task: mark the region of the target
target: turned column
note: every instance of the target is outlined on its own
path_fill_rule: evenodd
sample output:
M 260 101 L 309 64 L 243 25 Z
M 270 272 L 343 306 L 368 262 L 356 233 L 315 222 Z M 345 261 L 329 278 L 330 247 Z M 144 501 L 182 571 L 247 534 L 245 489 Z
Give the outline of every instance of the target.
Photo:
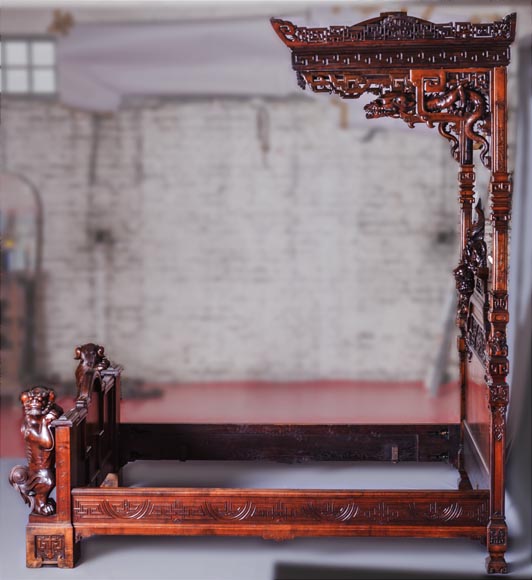
M 487 346 L 487 380 L 489 391 L 489 406 L 491 414 L 490 436 L 491 440 L 490 469 L 491 482 L 490 501 L 490 519 L 487 532 L 487 544 L 490 555 L 488 559 L 488 572 L 493 573 L 507 572 L 507 567 L 504 557 L 507 546 L 507 528 L 505 518 L 505 456 L 506 414 L 508 402 L 509 389 L 506 379 L 509 370 L 506 328 L 509 318 L 508 309 L 508 235 L 511 200 L 511 182 L 507 166 L 507 132 L 506 119 L 507 115 L 506 70 L 503 66 L 493 69 L 491 87 L 492 119 L 492 171 L 490 185 L 491 219 L 493 236 L 493 261 L 488 319 L 490 323 L 490 333 Z

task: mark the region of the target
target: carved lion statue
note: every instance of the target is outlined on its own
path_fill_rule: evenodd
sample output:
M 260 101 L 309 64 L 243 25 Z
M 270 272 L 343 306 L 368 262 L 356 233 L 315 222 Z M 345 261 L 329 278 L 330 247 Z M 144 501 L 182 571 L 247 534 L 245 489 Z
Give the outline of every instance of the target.
M 51 423 L 61 415 L 63 411 L 55 402 L 55 395 L 54 390 L 39 386 L 22 393 L 20 398 L 24 411 L 24 421 L 22 427 L 22 433 L 24 437 L 28 466 L 18 465 L 12 468 L 9 477 L 9 481 L 19 492 L 24 500 L 31 508 L 33 513 L 39 515 L 52 515 L 55 511 L 55 502 L 48 497 L 55 484 L 55 459 L 54 438 L 50 427 Z

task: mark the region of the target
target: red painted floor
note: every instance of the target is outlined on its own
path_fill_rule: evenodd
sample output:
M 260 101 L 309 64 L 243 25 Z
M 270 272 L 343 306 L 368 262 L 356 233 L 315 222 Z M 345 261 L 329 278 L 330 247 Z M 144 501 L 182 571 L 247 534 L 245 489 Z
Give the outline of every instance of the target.
M 326 423 L 337 424 L 348 423 L 357 424 L 380 423 L 434 423 L 459 422 L 459 394 L 458 385 L 454 383 L 441 386 L 438 396 L 432 397 L 421 382 L 336 381 L 335 380 L 281 383 L 243 382 L 220 383 L 146 384 L 144 390 L 156 388 L 163 390 L 163 396 L 155 398 L 122 400 L 122 422 L 199 423 Z M 0 457 L 22 457 L 24 453 L 20 429 L 22 412 L 19 406 L 1 408 Z M 65 398 L 58 401 L 65 410 L 73 406 L 73 399 Z

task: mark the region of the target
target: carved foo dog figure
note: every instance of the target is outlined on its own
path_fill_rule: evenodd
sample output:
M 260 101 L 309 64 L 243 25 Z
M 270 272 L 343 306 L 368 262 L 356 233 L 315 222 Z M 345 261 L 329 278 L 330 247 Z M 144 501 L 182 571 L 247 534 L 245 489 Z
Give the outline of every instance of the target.
M 76 347 L 74 359 L 80 361 L 75 372 L 76 382 L 78 391 L 77 396 L 77 402 L 87 402 L 90 398 L 92 387 L 92 379 L 95 371 L 101 371 L 106 369 L 110 366 L 110 362 L 105 356 L 104 351 L 104 347 L 100 345 L 92 343 L 88 343 L 81 346 Z
M 48 497 L 55 485 L 55 460 L 54 439 L 50 424 L 62 414 L 63 410 L 55 402 L 55 392 L 45 387 L 38 386 L 22 393 L 20 398 L 24 411 L 24 420 L 21 430 L 24 437 L 28 466 L 17 465 L 10 471 L 9 480 L 12 486 L 18 490 L 24 500 L 31 508 L 33 513 L 39 515 L 52 515 L 55 511 L 55 501 Z

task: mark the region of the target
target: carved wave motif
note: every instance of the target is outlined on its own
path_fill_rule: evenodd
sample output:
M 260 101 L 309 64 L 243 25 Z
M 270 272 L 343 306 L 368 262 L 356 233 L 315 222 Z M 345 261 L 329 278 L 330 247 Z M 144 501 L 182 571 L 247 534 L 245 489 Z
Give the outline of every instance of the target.
M 355 518 L 359 512 L 359 506 L 351 502 L 339 506 L 332 502 L 328 502 L 318 506 L 310 502 L 307 507 L 309 513 L 314 517 L 319 520 L 347 522 Z
M 446 505 L 442 505 L 437 503 L 433 503 L 429 505 L 428 511 L 424 515 L 427 519 L 431 520 L 448 522 L 460 518 L 463 513 L 463 509 L 461 505 L 457 503 L 453 503 Z
M 211 503 L 205 502 L 203 506 L 203 511 L 205 515 L 218 520 L 237 520 L 242 521 L 253 517 L 256 511 L 256 506 L 250 501 L 245 503 L 242 505 L 234 505 L 233 502 L 225 502 L 219 506 Z
M 142 519 L 148 512 L 151 506 L 151 502 L 147 501 L 139 502 L 131 502 L 127 499 L 120 502 L 112 502 L 105 500 L 101 503 L 102 511 L 110 517 L 124 519 Z

